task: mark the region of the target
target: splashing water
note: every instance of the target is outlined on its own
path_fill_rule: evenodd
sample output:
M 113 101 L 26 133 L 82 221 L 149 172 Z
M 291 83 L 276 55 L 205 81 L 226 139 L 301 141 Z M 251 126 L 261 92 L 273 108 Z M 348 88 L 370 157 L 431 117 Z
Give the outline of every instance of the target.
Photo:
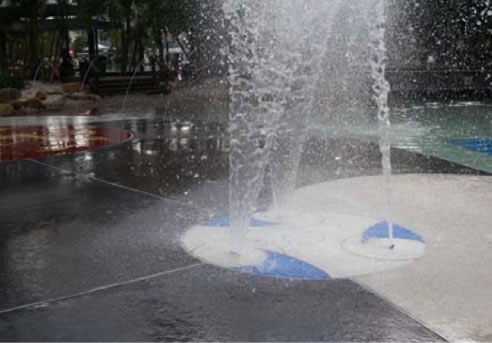
M 231 27 L 231 46 L 227 52 L 230 67 L 231 101 L 230 123 L 231 145 L 230 164 L 231 168 L 230 191 L 230 210 L 233 240 L 237 240 L 244 236 L 254 211 L 254 207 L 263 183 L 266 168 L 269 162 L 274 181 L 273 186 L 277 201 L 281 201 L 287 189 L 294 188 L 302 144 L 304 139 L 307 114 L 311 109 L 321 61 L 325 50 L 328 25 L 322 25 L 333 8 L 331 4 L 307 1 L 287 0 L 270 0 L 259 2 L 250 2 L 235 0 L 228 0 L 223 7 Z M 317 32 L 313 33 L 311 29 L 315 22 L 319 23 Z M 297 47 L 292 42 L 301 42 Z
M 233 250 L 237 251 L 240 247 L 240 239 L 245 236 L 253 212 L 253 208 L 261 188 L 264 175 L 264 169 L 268 160 L 268 155 L 272 141 L 272 129 L 279 117 L 280 103 L 274 98 L 278 96 L 273 88 L 271 94 L 268 90 L 270 82 L 276 75 L 275 65 L 268 64 L 274 59 L 273 52 L 268 47 L 274 44 L 273 38 L 268 35 L 262 19 L 267 13 L 266 2 L 244 2 L 231 0 L 224 3 L 224 11 L 232 26 L 231 37 L 232 43 L 229 53 L 229 61 L 231 106 L 230 119 L 231 149 L 230 160 L 231 174 L 230 195 L 231 229 Z M 265 49 L 260 43 L 261 39 L 272 39 Z
M 287 64 L 290 68 L 289 81 L 288 87 L 290 95 L 286 104 L 278 127 L 275 134 L 275 142 L 270 163 L 274 201 L 274 206 L 277 210 L 281 208 L 286 198 L 296 188 L 297 174 L 303 146 L 307 133 L 307 128 L 311 114 L 315 111 L 316 90 L 320 85 L 322 62 L 328 51 L 327 41 L 331 34 L 331 22 L 339 7 L 340 1 L 331 1 L 330 8 L 322 8 L 321 11 L 309 1 L 305 2 L 294 1 L 291 5 L 294 12 L 306 14 L 297 23 L 292 20 L 295 16 L 290 17 L 292 22 L 288 26 L 299 28 L 298 32 L 290 33 L 299 43 L 299 50 L 294 51 Z M 316 24 L 318 29 L 313 31 L 312 24 Z
M 394 249 L 394 238 L 392 212 L 392 174 L 391 157 L 390 132 L 391 128 L 390 113 L 388 105 L 388 99 L 390 91 L 390 85 L 386 78 L 387 51 L 385 43 L 385 25 L 386 21 L 385 12 L 385 0 L 376 0 L 374 7 L 374 22 L 371 31 L 371 44 L 372 50 L 371 69 L 374 82 L 373 87 L 374 93 L 374 97 L 378 110 L 378 118 L 380 134 L 380 150 L 382 155 L 383 177 L 383 187 L 387 210 L 388 235 L 390 243 L 390 249 Z
M 231 151 L 230 156 L 230 206 L 232 250 L 239 251 L 254 213 L 256 202 L 263 185 L 267 167 L 270 171 L 275 207 L 281 207 L 284 200 L 295 188 L 302 147 L 307 134 L 308 124 L 317 116 L 350 120 L 369 112 L 372 94 L 366 90 L 373 81 L 374 98 L 378 109 L 378 117 L 381 127 L 381 151 L 383 155 L 385 190 L 388 206 L 388 222 L 391 223 L 391 168 L 389 150 L 389 111 L 387 106 L 389 86 L 385 78 L 386 52 L 384 40 L 385 29 L 384 0 L 365 0 L 354 3 L 347 3 L 341 0 L 268 0 L 260 1 L 226 0 L 223 7 L 230 34 L 230 45 L 222 52 L 228 57 L 231 107 L 230 114 Z

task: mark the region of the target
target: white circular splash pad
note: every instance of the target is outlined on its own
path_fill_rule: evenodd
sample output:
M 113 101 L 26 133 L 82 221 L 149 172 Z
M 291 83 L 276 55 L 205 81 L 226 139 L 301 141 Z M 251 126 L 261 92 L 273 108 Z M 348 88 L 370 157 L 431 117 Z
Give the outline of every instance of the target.
M 387 238 L 381 239 L 375 239 L 367 241 L 361 240 L 360 237 L 353 237 L 346 240 L 342 244 L 343 248 L 351 253 L 361 257 L 384 261 L 402 261 L 415 260 L 425 255 L 425 244 L 422 242 L 417 240 L 401 239 L 393 239 L 391 240 Z
M 326 212 L 322 212 L 322 203 L 329 204 L 328 198 L 323 203 L 323 195 L 329 183 L 306 189 L 301 189 L 295 192 L 282 210 L 256 214 L 245 236 L 241 238 L 240 251 L 230 252 L 239 248 L 231 249 L 232 235 L 228 218 L 214 218 L 198 226 L 193 227 L 184 234 L 181 241 L 184 249 L 197 258 L 209 264 L 244 272 L 265 276 L 299 279 L 321 279 L 344 278 L 384 271 L 404 266 L 425 255 L 425 242 L 418 234 L 411 230 L 395 224 L 394 231 L 394 249 L 390 249 L 387 226 L 384 221 L 364 216 L 337 213 L 328 208 Z M 312 210 L 306 208 L 314 195 L 318 206 Z

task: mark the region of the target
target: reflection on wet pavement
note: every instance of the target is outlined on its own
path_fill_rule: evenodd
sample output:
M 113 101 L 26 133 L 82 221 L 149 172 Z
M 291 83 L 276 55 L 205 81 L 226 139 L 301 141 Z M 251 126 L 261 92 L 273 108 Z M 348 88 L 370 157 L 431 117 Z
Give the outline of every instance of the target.
M 59 137 L 49 142 L 58 155 L 28 155 L 39 161 L 6 161 L 0 164 L 0 305 L 0 310 L 88 291 L 92 289 L 194 265 L 198 262 L 183 250 L 177 240 L 186 229 L 202 221 L 205 214 L 196 207 L 209 209 L 211 213 L 224 213 L 228 205 L 228 128 L 224 123 L 156 117 L 151 119 L 123 120 L 68 126 L 2 128 L 1 136 L 15 130 L 25 140 L 46 141 L 38 137 Z M 150 340 L 216 340 L 373 341 L 403 340 L 420 341 L 437 341 L 439 337 L 379 298 L 348 280 L 324 283 L 316 282 L 307 284 L 253 277 L 207 266 L 197 268 L 156 279 L 151 282 L 141 282 L 59 301 L 51 301 L 45 305 L 0 314 L 0 336 L 12 341 L 41 340 L 53 341 Z M 351 139 L 332 139 L 313 137 L 306 142 L 299 185 L 359 175 L 373 175 L 380 172 L 378 145 Z M 455 166 L 413 154 L 395 153 L 395 172 L 461 171 Z M 95 150 L 55 150 L 68 148 L 71 139 L 81 146 L 89 146 L 91 134 L 120 139 L 122 143 Z M 106 141 L 96 139 L 93 144 L 102 144 Z M 267 186 L 263 198 L 269 199 Z
M 99 123 L 97 127 L 111 127 L 132 132 L 133 138 L 130 142 L 114 146 L 109 149 L 101 149 L 74 155 L 44 157 L 40 162 L 78 175 L 90 175 L 105 181 L 182 202 L 214 209 L 226 207 L 227 192 L 228 154 L 227 126 L 221 123 L 213 123 L 201 121 L 182 121 L 163 118 L 155 118 L 151 120 L 129 120 Z
M 38 126 L 26 127 L 0 127 L 0 161 L 19 160 L 37 158 L 54 155 L 65 154 L 70 154 L 114 145 L 125 141 L 131 138 L 131 134 L 126 131 L 110 128 L 67 126 L 50 126 L 46 127 Z

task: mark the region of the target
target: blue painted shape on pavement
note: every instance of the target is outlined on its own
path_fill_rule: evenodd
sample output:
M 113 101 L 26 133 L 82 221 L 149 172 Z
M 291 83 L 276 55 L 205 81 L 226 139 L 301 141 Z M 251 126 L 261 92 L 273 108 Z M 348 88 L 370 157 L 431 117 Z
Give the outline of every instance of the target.
M 381 222 L 371 227 L 363 233 L 362 239 L 363 243 L 373 239 L 385 239 L 389 238 L 388 226 L 389 226 L 387 222 Z M 396 224 L 393 224 L 393 235 L 395 239 L 410 240 L 417 241 L 425 244 L 423 237 L 410 230 Z
M 324 280 L 331 279 L 330 275 L 322 270 L 310 264 L 293 257 L 270 251 L 266 251 L 267 255 L 267 259 L 259 265 L 242 267 L 236 268 L 236 270 L 256 275 L 265 276 L 296 279 L 309 280 Z
M 485 154 L 492 156 L 492 138 L 486 137 L 481 137 L 477 138 L 460 140 L 453 140 L 449 142 L 454 145 L 458 146 L 477 152 Z

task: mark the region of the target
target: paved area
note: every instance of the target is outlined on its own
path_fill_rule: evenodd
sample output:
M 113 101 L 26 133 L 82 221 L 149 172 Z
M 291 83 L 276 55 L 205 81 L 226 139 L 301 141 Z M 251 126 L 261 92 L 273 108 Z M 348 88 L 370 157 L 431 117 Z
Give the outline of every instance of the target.
M 394 303 L 452 341 L 470 340 L 488 342 L 492 337 L 492 271 L 489 267 L 492 263 L 492 232 L 490 228 L 489 206 L 492 201 L 492 178 L 484 176 L 425 174 L 407 174 L 393 176 L 393 221 L 415 231 L 425 240 L 426 254 L 412 263 L 389 270 L 353 277 L 355 281 Z M 329 211 L 351 217 L 363 215 L 384 218 L 386 213 L 379 177 L 357 177 L 318 184 L 297 190 L 292 197 L 292 203 L 298 207 L 309 202 L 309 211 Z M 396 250 L 401 242 L 396 242 Z
M 228 171 L 226 127 L 213 121 L 190 118 L 178 122 L 174 115 L 80 123 L 82 125 L 128 130 L 133 134 L 132 140 L 115 146 L 70 155 L 52 156 L 36 160 L 0 162 L 0 338 L 5 341 L 438 341 L 444 339 L 408 307 L 402 312 L 398 299 L 368 280 L 297 281 L 254 276 L 206 265 L 187 254 L 180 246 L 179 237 L 190 227 L 210 217 L 227 212 L 227 179 Z M 353 140 L 312 138 L 308 143 L 299 182 L 301 186 L 356 176 L 376 175 L 380 172 L 378 148 L 374 144 Z M 395 173 L 443 173 L 478 174 L 473 170 L 443 161 L 424 157 L 403 151 L 395 151 Z M 266 191 L 261 202 L 270 202 Z

